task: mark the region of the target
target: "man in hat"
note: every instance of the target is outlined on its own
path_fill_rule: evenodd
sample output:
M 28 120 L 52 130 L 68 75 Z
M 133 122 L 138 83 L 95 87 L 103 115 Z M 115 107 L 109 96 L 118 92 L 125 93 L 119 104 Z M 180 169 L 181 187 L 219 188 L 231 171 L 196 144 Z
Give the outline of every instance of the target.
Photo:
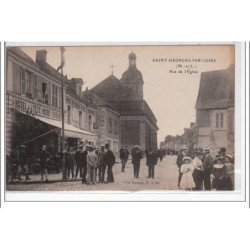
M 180 184 L 182 176 L 181 167 L 183 160 L 183 159 L 187 154 L 187 147 L 184 145 L 183 145 L 177 157 L 176 163 L 179 170 L 178 183 L 178 187 L 180 187 Z
M 135 145 L 131 152 L 132 158 L 132 162 L 134 170 L 134 178 L 139 178 L 140 164 L 141 159 L 143 158 L 142 153 L 140 149 L 139 145 Z
M 128 160 L 129 154 L 129 152 L 126 145 L 123 149 L 122 147 L 119 152 L 120 152 L 120 156 L 122 167 L 121 172 L 125 172 L 125 167 Z
M 107 183 L 112 183 L 114 182 L 114 178 L 112 168 L 115 163 L 115 157 L 113 153 L 110 148 L 110 145 L 109 144 L 105 144 L 106 153 L 105 156 L 105 164 L 108 168 L 107 173 Z
M 80 172 L 80 178 L 84 179 L 84 182 L 86 182 L 87 163 L 87 152 L 88 151 L 84 150 L 83 145 L 80 145 L 75 155 L 76 167 L 77 165 L 75 177 L 76 179 L 78 176 L 78 172 Z
M 211 190 L 211 180 L 210 176 L 212 173 L 214 164 L 213 160 L 213 156 L 212 158 L 210 150 L 209 148 L 205 148 L 204 151 L 204 158 L 202 167 L 203 167 L 203 174 L 204 189 L 207 190 Z
M 98 168 L 99 182 L 102 183 L 104 182 L 105 174 L 106 170 L 105 157 L 106 152 L 105 151 L 105 145 L 101 145 L 100 147 L 100 151 L 98 153 Z
M 155 166 L 157 163 L 158 159 L 158 155 L 156 151 L 155 150 L 154 151 L 152 146 L 150 146 L 146 151 L 146 164 L 148 167 L 148 177 L 146 178 L 150 178 L 154 179 L 154 172 Z
M 41 182 L 44 178 L 45 175 L 45 181 L 48 182 L 48 164 L 47 164 L 49 160 L 49 154 L 46 149 L 46 145 L 44 145 L 43 144 L 42 149 L 39 155 L 39 159 L 41 167 Z
M 87 183 L 88 185 L 93 184 L 94 186 L 95 182 L 95 175 L 97 166 L 98 158 L 94 150 L 95 150 L 95 147 L 91 145 L 88 145 L 88 149 L 89 151 L 87 155 Z

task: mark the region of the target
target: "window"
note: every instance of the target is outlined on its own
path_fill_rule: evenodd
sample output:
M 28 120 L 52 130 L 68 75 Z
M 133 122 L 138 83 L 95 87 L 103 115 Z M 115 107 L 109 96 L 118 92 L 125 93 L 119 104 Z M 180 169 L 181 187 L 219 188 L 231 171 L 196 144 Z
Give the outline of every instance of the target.
M 82 128 L 82 111 L 79 111 L 79 128 Z
M 57 107 L 58 107 L 58 86 L 54 85 L 52 85 L 52 106 Z
M 110 117 L 109 120 L 109 133 L 112 133 L 112 121 Z
M 90 115 L 88 115 L 88 130 L 90 131 L 92 127 L 92 116 Z
M 223 111 L 216 111 L 215 114 L 215 129 L 225 129 L 226 123 L 225 119 L 226 117 L 225 112 Z
M 26 81 L 27 89 L 27 93 L 31 94 L 32 92 L 32 73 L 28 71 L 26 71 Z
M 37 76 L 33 75 L 33 80 L 34 80 L 33 84 L 34 82 L 33 87 L 33 93 L 34 99 L 37 99 L 38 97 L 38 89 L 37 80 Z
M 71 106 L 68 105 L 68 124 L 71 124 Z
M 21 77 L 20 76 L 21 82 L 21 94 L 24 94 L 25 96 L 26 92 L 26 86 L 25 75 L 25 71 L 22 67 L 21 69 L 21 73 L 20 71 Z

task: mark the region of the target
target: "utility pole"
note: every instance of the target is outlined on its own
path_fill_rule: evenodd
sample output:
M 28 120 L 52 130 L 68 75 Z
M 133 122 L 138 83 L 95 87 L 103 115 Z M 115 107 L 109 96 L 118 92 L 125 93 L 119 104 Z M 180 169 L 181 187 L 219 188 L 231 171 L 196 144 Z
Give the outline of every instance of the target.
M 62 180 L 64 181 L 66 180 L 66 176 L 65 159 L 65 152 L 64 154 L 65 149 L 65 145 L 64 138 L 65 138 L 64 133 L 64 91 L 63 74 L 63 66 L 61 69 L 61 97 L 62 105 L 61 103 L 62 109 L 62 122 L 61 139 L 61 145 L 62 161 Z

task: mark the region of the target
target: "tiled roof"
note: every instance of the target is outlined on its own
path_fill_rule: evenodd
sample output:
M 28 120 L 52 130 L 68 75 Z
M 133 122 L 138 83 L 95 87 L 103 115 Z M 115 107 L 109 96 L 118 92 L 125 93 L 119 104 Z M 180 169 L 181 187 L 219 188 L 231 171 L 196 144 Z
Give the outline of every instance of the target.
M 219 109 L 223 108 L 234 107 L 235 80 L 234 77 L 234 65 L 230 65 L 229 69 L 206 72 L 203 72 L 201 75 L 199 91 L 197 100 L 196 105 L 196 109 Z

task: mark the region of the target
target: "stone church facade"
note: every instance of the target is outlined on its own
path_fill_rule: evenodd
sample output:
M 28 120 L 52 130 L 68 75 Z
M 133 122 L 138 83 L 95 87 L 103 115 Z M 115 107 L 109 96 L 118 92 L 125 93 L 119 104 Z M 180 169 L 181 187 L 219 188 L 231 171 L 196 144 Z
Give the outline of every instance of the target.
M 142 73 L 137 69 L 136 62 L 136 55 L 132 52 L 129 56 L 129 67 L 123 74 L 120 80 L 112 74 L 94 87 L 90 91 L 106 101 L 120 114 L 121 129 L 120 142 L 121 146 L 127 146 L 131 149 L 135 145 L 140 145 L 141 149 L 144 150 L 151 146 L 157 149 L 157 119 L 147 103 L 143 98 L 143 87 L 144 83 Z

